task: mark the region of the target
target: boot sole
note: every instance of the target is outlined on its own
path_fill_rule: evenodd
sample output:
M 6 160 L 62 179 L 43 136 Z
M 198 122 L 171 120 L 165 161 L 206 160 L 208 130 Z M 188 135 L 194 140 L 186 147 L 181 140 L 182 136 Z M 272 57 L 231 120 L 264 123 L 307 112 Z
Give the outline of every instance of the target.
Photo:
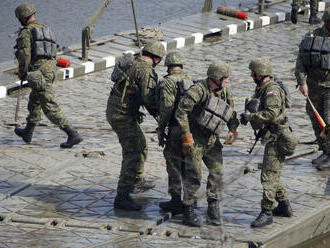
M 60 147 L 65 149 L 68 148 L 72 148 L 73 146 L 78 144 L 83 141 L 83 138 L 79 139 L 79 140 L 74 142 L 73 144 L 67 145 L 64 143 L 60 144 Z

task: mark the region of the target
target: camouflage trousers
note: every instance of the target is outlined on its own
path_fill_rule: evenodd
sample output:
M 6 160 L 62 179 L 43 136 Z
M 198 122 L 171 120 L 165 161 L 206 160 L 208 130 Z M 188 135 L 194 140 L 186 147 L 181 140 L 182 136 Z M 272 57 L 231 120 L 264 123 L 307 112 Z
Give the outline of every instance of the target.
M 217 140 L 214 145 L 209 146 L 196 143 L 195 144 L 192 152 L 185 154 L 184 179 L 183 177 L 184 187 L 184 204 L 188 205 L 192 205 L 197 199 L 197 192 L 200 187 L 201 183 L 202 171 L 202 160 L 208 169 L 209 173 L 207 180 L 207 196 L 208 200 L 220 200 L 221 196 L 222 182 L 222 166 L 223 162 L 222 151 L 222 147 L 221 143 Z
M 181 195 L 182 189 L 182 176 L 184 159 L 182 151 L 181 130 L 179 126 L 173 126 L 175 127 L 170 127 L 168 136 L 163 153 L 166 161 L 166 168 L 168 175 L 168 190 L 169 194 L 174 195 Z
M 146 140 L 144 135 L 139 125 L 135 120 L 130 119 L 125 121 L 109 121 L 110 125 L 116 133 L 118 137 L 120 143 L 122 147 L 122 159 L 120 175 L 117 190 L 118 193 L 128 193 L 132 192 L 135 184 L 139 179 L 143 177 L 144 171 L 144 163 L 147 157 L 147 149 Z
M 276 142 L 271 142 L 266 144 L 261 172 L 261 183 L 263 187 L 263 198 L 261 202 L 261 208 L 270 211 L 274 208 L 275 201 L 279 201 L 288 200 L 287 195 L 285 187 L 282 183 L 280 178 L 281 176 L 281 171 L 284 164 L 285 156 L 278 153 L 276 146 Z
M 47 118 L 54 124 L 58 126 L 62 129 L 68 127 L 70 124 L 68 120 L 64 116 L 60 108 L 55 99 L 53 88 L 53 84 L 55 77 L 55 73 L 52 71 L 43 73 L 39 70 L 31 72 L 28 72 L 27 79 L 32 90 L 29 96 L 28 109 L 29 113 L 26 119 L 30 123 L 37 125 L 41 119 L 41 109 L 42 109 Z
M 309 88 L 309 96 L 315 107 L 327 125 L 329 125 L 330 123 L 330 88 L 320 87 L 314 89 L 310 87 Z M 306 104 L 306 110 L 311 120 L 313 129 L 318 142 L 319 148 L 319 149 L 323 151 L 327 154 L 330 154 L 330 130 L 327 131 L 327 133 L 326 137 L 320 137 L 321 131 L 321 129 L 316 117 L 315 116 L 312 108 L 308 102 Z
M 312 15 L 315 14 L 317 14 L 318 10 L 318 0 L 312 0 L 308 1 L 310 2 L 310 10 Z M 300 0 L 293 0 L 292 3 L 292 5 L 296 5 L 300 6 L 306 1 Z

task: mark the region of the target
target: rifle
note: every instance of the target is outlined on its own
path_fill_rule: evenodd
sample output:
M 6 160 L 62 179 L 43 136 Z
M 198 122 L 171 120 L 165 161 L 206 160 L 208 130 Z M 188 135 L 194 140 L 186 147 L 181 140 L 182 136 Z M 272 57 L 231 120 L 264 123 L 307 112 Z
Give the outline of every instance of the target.
M 254 130 L 255 137 L 255 141 L 252 147 L 248 150 L 249 154 L 251 154 L 260 138 L 262 137 L 267 129 L 266 128 L 262 128 L 264 129 L 261 129 L 257 132 L 258 131 Z
M 17 100 L 15 112 L 15 122 L 17 126 L 18 115 L 20 106 L 21 90 L 23 83 L 23 79 L 22 81 L 21 79 L 20 84 L 17 96 Z

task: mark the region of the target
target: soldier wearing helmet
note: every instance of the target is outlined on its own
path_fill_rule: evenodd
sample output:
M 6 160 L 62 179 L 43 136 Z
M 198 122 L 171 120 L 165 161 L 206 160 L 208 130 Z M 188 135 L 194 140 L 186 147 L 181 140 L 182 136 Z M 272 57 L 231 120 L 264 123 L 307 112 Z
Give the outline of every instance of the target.
M 259 106 L 254 111 L 247 109 L 251 112 L 241 114 L 241 124 L 246 125 L 250 121 L 252 126 L 258 126 L 263 128 L 257 131 L 261 139 L 263 144 L 266 144 L 264 153 L 264 157 L 261 172 L 261 181 L 263 188 L 263 198 L 261 202 L 261 212 L 257 218 L 251 224 L 252 227 L 261 227 L 273 223 L 273 215 L 288 217 L 292 217 L 292 211 L 285 188 L 280 179 L 281 170 L 283 166 L 286 155 L 289 155 L 287 150 L 286 150 L 288 143 L 293 144 L 289 148 L 294 150 L 297 143 L 297 139 L 293 135 L 286 116 L 286 106 L 285 93 L 279 84 L 273 81 L 272 74 L 271 62 L 267 59 L 262 58 L 252 60 L 249 65 L 251 72 L 251 76 L 256 84 L 255 95 L 249 100 L 256 99 L 260 100 Z M 282 135 L 286 136 L 288 142 L 283 142 Z M 275 201 L 278 201 L 278 206 L 274 208 Z
M 330 68 L 329 64 L 330 54 L 327 46 L 330 42 L 330 8 L 327 8 L 324 13 L 322 19 L 324 21 L 324 25 L 307 34 L 303 39 L 299 47 L 299 51 L 296 62 L 295 74 L 300 91 L 305 97 L 309 97 L 317 110 L 325 122 L 328 127 L 330 123 Z M 306 110 L 311 120 L 314 131 L 319 147 L 322 152 L 320 156 L 312 160 L 312 163 L 316 165 L 316 168 L 321 170 L 330 168 L 330 132 L 320 127 L 318 121 L 310 104 L 306 100 Z M 309 45 L 307 44 L 313 44 L 313 46 Z
M 218 61 L 211 64 L 207 71 L 207 79 L 196 81 L 187 91 L 184 96 L 180 99 L 175 117 L 180 127 L 182 134 L 181 138 L 182 142 L 182 150 L 185 157 L 184 170 L 184 179 L 183 184 L 184 196 L 183 200 L 184 206 L 184 216 L 183 223 L 192 226 L 202 226 L 201 218 L 195 211 L 195 202 L 197 202 L 197 192 L 200 186 L 201 180 L 201 164 L 203 160 L 209 171 L 207 186 L 207 199 L 208 203 L 207 218 L 208 223 L 212 225 L 221 225 L 220 206 L 220 196 L 222 181 L 222 146 L 219 139 L 220 132 L 226 124 L 231 133 L 237 136 L 236 130 L 239 123 L 233 110 L 233 100 L 228 87 L 226 85 L 231 72 L 229 65 L 222 61 Z M 230 113 L 228 116 L 224 113 Z
M 135 57 L 133 61 L 125 71 L 122 71 L 122 76 L 118 77 L 113 77 L 114 85 L 109 96 L 106 113 L 107 119 L 109 123 L 117 135 L 122 148 L 122 154 L 123 158 L 121 171 L 117 189 L 117 195 L 115 199 L 114 206 L 116 208 L 135 211 L 139 210 L 143 207 L 134 201 L 129 195 L 133 192 L 138 192 L 150 189 L 155 186 L 153 182 L 145 179 L 144 174 L 144 163 L 147 157 L 147 146 L 145 137 L 140 127 L 144 113 L 139 111 L 141 106 L 145 107 L 151 115 L 156 118 L 158 110 L 156 102 L 155 89 L 158 82 L 158 76 L 154 68 L 161 60 L 165 53 L 165 49 L 162 43 L 158 41 L 152 41 L 145 46 L 142 50 L 142 54 Z
M 165 61 L 165 65 L 168 73 L 161 82 L 159 108 L 158 137 L 160 146 L 165 146 L 163 153 L 166 161 L 166 167 L 168 175 L 168 191 L 171 196 L 171 200 L 166 202 L 162 202 L 159 204 L 160 208 L 168 212 L 172 212 L 174 214 L 178 214 L 183 212 L 183 203 L 181 198 L 182 186 L 182 175 L 181 175 L 184 158 L 182 151 L 181 132 L 179 125 L 175 119 L 174 114 L 177 108 L 179 100 L 193 83 L 190 77 L 183 69 L 185 62 L 183 56 L 178 52 L 172 52 L 167 54 Z
M 321 22 L 320 18 L 317 17 L 318 9 L 318 0 L 310 0 L 310 14 L 309 23 L 312 24 L 317 24 L 321 23 Z M 298 20 L 298 12 L 300 7 L 303 3 L 303 0 L 293 0 L 292 3 L 291 15 L 291 19 L 292 23 L 296 24 Z
M 59 106 L 56 102 L 52 87 L 56 73 L 56 54 L 57 48 L 55 36 L 49 27 L 38 22 L 35 17 L 36 10 L 31 3 L 22 3 L 15 9 L 15 14 L 21 23 L 23 27 L 20 32 L 16 41 L 15 54 L 19 64 L 18 75 L 21 80 L 27 80 L 31 89 L 28 106 L 29 115 L 26 117 L 27 123 L 25 128 L 15 128 L 15 133 L 27 143 L 31 142 L 34 129 L 41 119 L 41 109 L 51 122 L 56 125 L 68 135 L 68 140 L 60 145 L 63 148 L 70 148 L 83 140 L 76 130 L 72 127 L 70 123 L 64 116 Z

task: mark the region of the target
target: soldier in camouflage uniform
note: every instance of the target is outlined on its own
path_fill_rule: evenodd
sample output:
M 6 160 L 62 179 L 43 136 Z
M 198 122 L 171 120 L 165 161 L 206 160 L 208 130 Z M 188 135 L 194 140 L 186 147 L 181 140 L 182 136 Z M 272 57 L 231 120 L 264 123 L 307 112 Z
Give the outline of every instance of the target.
M 328 127 L 330 123 L 330 67 L 325 63 L 330 57 L 329 55 L 330 49 L 325 46 L 330 38 L 330 8 L 327 8 L 324 13 L 322 20 L 324 21 L 324 25 L 307 34 L 304 38 L 300 45 L 300 51 L 297 58 L 296 65 L 295 74 L 299 88 L 302 94 L 307 97 L 308 96 L 321 116 Z M 318 142 L 319 148 L 323 153 L 317 158 L 312 161 L 312 163 L 317 165 L 317 168 L 322 169 L 330 167 L 330 132 L 326 130 L 325 131 L 321 130 L 320 126 L 308 101 L 306 105 L 306 110 L 311 120 L 314 131 Z M 325 40 L 323 47 L 318 47 L 322 54 L 321 57 L 322 64 L 320 61 L 312 61 L 310 64 L 309 55 L 314 54 L 314 51 L 304 45 L 309 39 Z M 314 42 L 316 46 L 320 42 Z
M 19 66 L 18 75 L 21 80 L 27 80 L 32 91 L 30 92 L 28 107 L 29 114 L 26 119 L 27 123 L 25 128 L 15 128 L 15 133 L 23 139 L 27 143 L 31 142 L 34 129 L 41 119 L 41 109 L 51 122 L 60 127 L 60 129 L 67 133 L 68 137 L 67 141 L 59 145 L 63 148 L 70 148 L 83 140 L 76 130 L 72 128 L 69 122 L 64 116 L 60 108 L 56 102 L 53 90 L 53 83 L 55 79 L 56 69 L 56 52 L 57 48 L 54 34 L 49 27 L 36 21 L 35 17 L 36 9 L 29 3 L 22 3 L 16 8 L 15 13 L 23 27 L 20 31 L 15 46 L 16 51 L 15 55 L 18 60 Z
M 155 106 L 153 97 L 155 97 L 154 93 L 158 78 L 154 68 L 161 60 L 165 53 L 165 49 L 162 43 L 157 41 L 153 41 L 145 45 L 142 51 L 142 55 L 137 56 L 134 60 L 132 64 L 125 73 L 125 77 L 115 81 L 115 83 L 111 91 L 108 101 L 106 113 L 107 119 L 113 129 L 117 135 L 122 148 L 122 164 L 120 176 L 117 188 L 117 194 L 114 204 L 115 208 L 130 210 L 139 210 L 143 207 L 137 203 L 130 197 L 129 193 L 149 189 L 155 186 L 152 182 L 144 180 L 144 163 L 147 157 L 147 149 L 146 140 L 140 126 L 142 114 L 139 110 L 141 105 L 146 107 L 150 114 L 155 116 L 157 111 L 157 106 Z
M 172 212 L 174 214 L 182 213 L 183 209 L 183 204 L 181 199 L 182 183 L 182 166 L 184 159 L 182 152 L 181 131 L 179 126 L 174 116 L 174 114 L 180 99 L 185 92 L 192 84 L 192 82 L 189 75 L 183 71 L 184 60 L 180 53 L 176 52 L 171 52 L 166 57 L 164 65 L 168 67 L 168 73 L 161 82 L 160 97 L 158 136 L 160 146 L 166 146 L 163 152 L 166 162 L 166 167 L 168 175 L 168 191 L 171 196 L 171 200 L 166 202 L 161 202 L 159 205 L 161 209 Z
M 241 114 L 241 124 L 245 125 L 250 121 L 252 126 L 263 126 L 262 144 L 266 144 L 264 153 L 264 157 L 261 172 L 261 183 L 263 187 L 263 198 L 261 202 L 261 213 L 251 224 L 252 227 L 261 227 L 273 223 L 273 215 L 289 217 L 292 216 L 292 211 L 285 187 L 280 180 L 281 172 L 285 159 L 285 155 L 277 148 L 280 146 L 286 147 L 282 144 L 279 138 L 281 134 L 291 132 L 286 115 L 285 98 L 285 93 L 278 83 L 275 82 L 271 76 L 272 72 L 270 61 L 267 59 L 255 59 L 250 62 L 249 67 L 251 71 L 251 76 L 256 84 L 255 94 L 251 99 L 259 99 L 260 103 L 256 111 L 250 111 L 256 113 L 245 113 Z M 274 210 L 274 206 L 275 201 L 280 202 Z
M 321 22 L 320 18 L 317 17 L 318 9 L 318 0 L 310 0 L 310 14 L 309 23 L 312 24 L 317 24 L 321 23 Z M 293 0 L 292 5 L 291 15 L 291 19 L 292 23 L 296 24 L 298 19 L 298 13 L 299 7 L 303 4 L 303 0 Z
M 223 162 L 222 151 L 222 146 L 217 135 L 202 125 L 198 121 L 206 106 L 207 102 L 210 97 L 214 97 L 217 99 L 222 99 L 224 104 L 233 108 L 234 103 L 229 90 L 226 86 L 231 71 L 229 65 L 221 61 L 210 64 L 207 72 L 208 78 L 204 80 L 197 81 L 194 85 L 190 87 L 184 96 L 180 100 L 175 116 L 182 132 L 182 148 L 185 155 L 183 186 L 184 194 L 184 216 L 183 223 L 192 226 L 202 226 L 201 218 L 194 210 L 197 199 L 197 192 L 201 183 L 201 163 L 203 160 L 209 171 L 207 182 L 207 199 L 208 203 L 207 218 L 209 224 L 216 225 L 221 225 L 220 206 L 220 202 L 222 182 L 222 166 Z M 227 125 L 234 140 L 237 136 L 236 128 L 237 129 L 239 122 L 236 116 L 236 112 L 234 112 L 227 124 Z

